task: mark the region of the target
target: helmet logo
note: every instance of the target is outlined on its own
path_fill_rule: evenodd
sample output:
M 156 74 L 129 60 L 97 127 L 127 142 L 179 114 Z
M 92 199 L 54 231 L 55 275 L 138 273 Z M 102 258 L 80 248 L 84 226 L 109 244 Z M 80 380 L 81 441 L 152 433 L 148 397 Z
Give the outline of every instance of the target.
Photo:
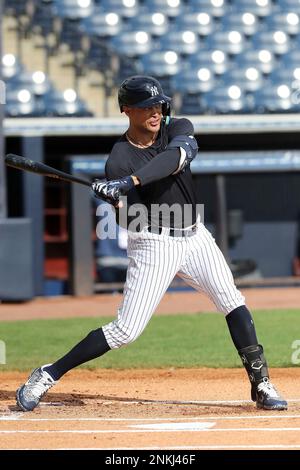
M 150 90 L 153 97 L 154 96 L 159 95 L 159 90 L 158 92 L 157 86 L 151 86 Z

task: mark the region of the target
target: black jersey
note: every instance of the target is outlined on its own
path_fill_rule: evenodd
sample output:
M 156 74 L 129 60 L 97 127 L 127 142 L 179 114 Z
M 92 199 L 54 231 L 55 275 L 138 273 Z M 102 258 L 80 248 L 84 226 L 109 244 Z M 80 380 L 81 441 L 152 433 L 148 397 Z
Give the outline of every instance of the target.
M 128 143 L 125 133 L 113 147 L 106 163 L 105 171 L 107 180 L 118 179 L 124 176 L 133 175 L 137 176 L 141 183 L 130 191 L 127 196 L 127 221 L 131 221 L 137 213 L 134 209 L 143 206 L 146 210 L 146 219 L 143 224 L 179 228 L 188 226 L 196 222 L 196 201 L 191 172 L 189 166 L 177 174 L 173 174 L 178 167 L 180 158 L 180 149 L 167 150 L 168 143 L 177 135 L 194 135 L 194 129 L 192 124 L 187 118 L 171 118 L 167 125 L 163 119 L 159 134 L 154 144 L 146 148 L 140 148 Z M 168 217 L 168 211 L 163 210 L 167 207 L 171 209 Z M 119 223 L 124 226 L 120 221 L 119 213 L 117 214 Z

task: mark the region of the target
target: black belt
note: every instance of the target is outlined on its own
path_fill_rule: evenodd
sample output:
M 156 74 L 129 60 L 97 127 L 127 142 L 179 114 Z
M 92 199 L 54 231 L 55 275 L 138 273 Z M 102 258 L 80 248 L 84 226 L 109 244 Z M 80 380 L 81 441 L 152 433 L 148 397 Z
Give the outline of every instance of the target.
M 149 226 L 147 227 L 147 231 L 154 234 L 162 234 L 167 236 L 176 237 L 189 237 L 195 235 L 197 230 L 197 223 L 192 226 L 187 228 L 182 229 L 176 228 L 163 227 L 153 226 Z

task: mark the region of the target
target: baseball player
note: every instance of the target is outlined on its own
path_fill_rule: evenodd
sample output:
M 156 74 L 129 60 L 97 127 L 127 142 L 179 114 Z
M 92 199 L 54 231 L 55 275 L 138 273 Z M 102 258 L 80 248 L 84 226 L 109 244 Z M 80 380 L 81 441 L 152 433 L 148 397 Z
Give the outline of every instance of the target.
M 165 95 L 160 84 L 155 78 L 147 76 L 132 76 L 121 84 L 118 95 L 120 110 L 126 114 L 129 120 L 128 130 L 114 146 L 106 164 L 106 180 L 96 180 L 92 185 L 95 195 L 115 206 L 118 222 L 128 228 L 128 255 L 129 261 L 123 299 L 116 320 L 91 332 L 63 357 L 51 364 L 41 366 L 33 371 L 27 382 L 17 390 L 17 402 L 22 411 L 31 411 L 37 406 L 45 393 L 68 371 L 109 351 L 133 342 L 143 331 L 171 282 L 176 274 L 200 292 L 206 293 L 220 311 L 224 313 L 231 337 L 248 375 L 251 386 L 251 397 L 258 407 L 269 410 L 287 410 L 287 403 L 278 393 L 269 379 L 268 369 L 262 346 L 258 342 L 252 317 L 246 306 L 244 297 L 235 286 L 232 274 L 222 254 L 210 233 L 199 219 L 190 166 L 198 151 L 192 123 L 187 118 L 170 118 L 170 98 Z

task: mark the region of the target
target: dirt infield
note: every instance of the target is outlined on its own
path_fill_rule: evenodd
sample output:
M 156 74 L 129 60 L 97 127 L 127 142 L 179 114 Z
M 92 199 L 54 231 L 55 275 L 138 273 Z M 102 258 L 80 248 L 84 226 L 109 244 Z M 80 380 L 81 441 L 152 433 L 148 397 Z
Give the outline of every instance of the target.
M 187 369 L 114 371 L 108 370 L 85 371 L 77 370 L 69 373 L 54 387 L 35 412 L 23 413 L 17 409 L 14 398 L 15 390 L 26 378 L 26 373 L 1 373 L 0 400 L 0 449 L 68 449 L 72 448 L 117 449 L 269 449 L 300 449 L 300 408 L 299 389 L 300 369 L 273 369 L 271 377 L 282 393 L 289 401 L 289 410 L 280 412 L 257 410 L 254 403 L 249 401 L 249 384 L 243 369 Z
M 245 371 L 241 369 L 204 369 L 112 370 L 99 369 L 94 371 L 72 370 L 52 389 L 38 408 L 30 413 L 22 413 L 15 404 L 15 389 L 26 380 L 27 374 L 16 372 L 0 372 L 0 449 L 166 449 L 300 449 L 300 399 L 299 390 L 300 368 L 275 369 L 271 371 L 271 378 L 282 394 L 289 402 L 289 410 L 282 412 L 257 410 L 254 403 L 250 401 L 249 386 Z M 123 296 L 119 295 L 100 295 L 87 298 L 64 297 L 47 299 L 38 299 L 25 303 L 0 305 L 0 320 L 36 319 L 82 316 L 114 316 Z M 280 289 L 251 289 L 243 291 L 250 309 L 299 308 L 299 288 L 284 288 Z M 206 297 L 192 292 L 166 294 L 156 313 L 161 314 L 188 313 L 215 311 L 214 307 Z
M 122 298 L 122 294 L 103 294 L 90 297 L 78 298 L 68 296 L 37 299 L 26 303 L 10 304 L 4 303 L 0 305 L 0 320 L 25 320 L 29 319 L 83 317 L 115 316 L 119 305 L 121 304 Z M 300 308 L 300 288 L 266 288 L 256 289 L 253 288 L 249 289 L 241 289 L 246 298 L 247 306 L 251 309 Z M 166 294 L 157 309 L 156 314 L 194 313 L 201 312 L 215 312 L 216 308 L 213 304 L 207 297 L 196 292 L 175 292 Z

